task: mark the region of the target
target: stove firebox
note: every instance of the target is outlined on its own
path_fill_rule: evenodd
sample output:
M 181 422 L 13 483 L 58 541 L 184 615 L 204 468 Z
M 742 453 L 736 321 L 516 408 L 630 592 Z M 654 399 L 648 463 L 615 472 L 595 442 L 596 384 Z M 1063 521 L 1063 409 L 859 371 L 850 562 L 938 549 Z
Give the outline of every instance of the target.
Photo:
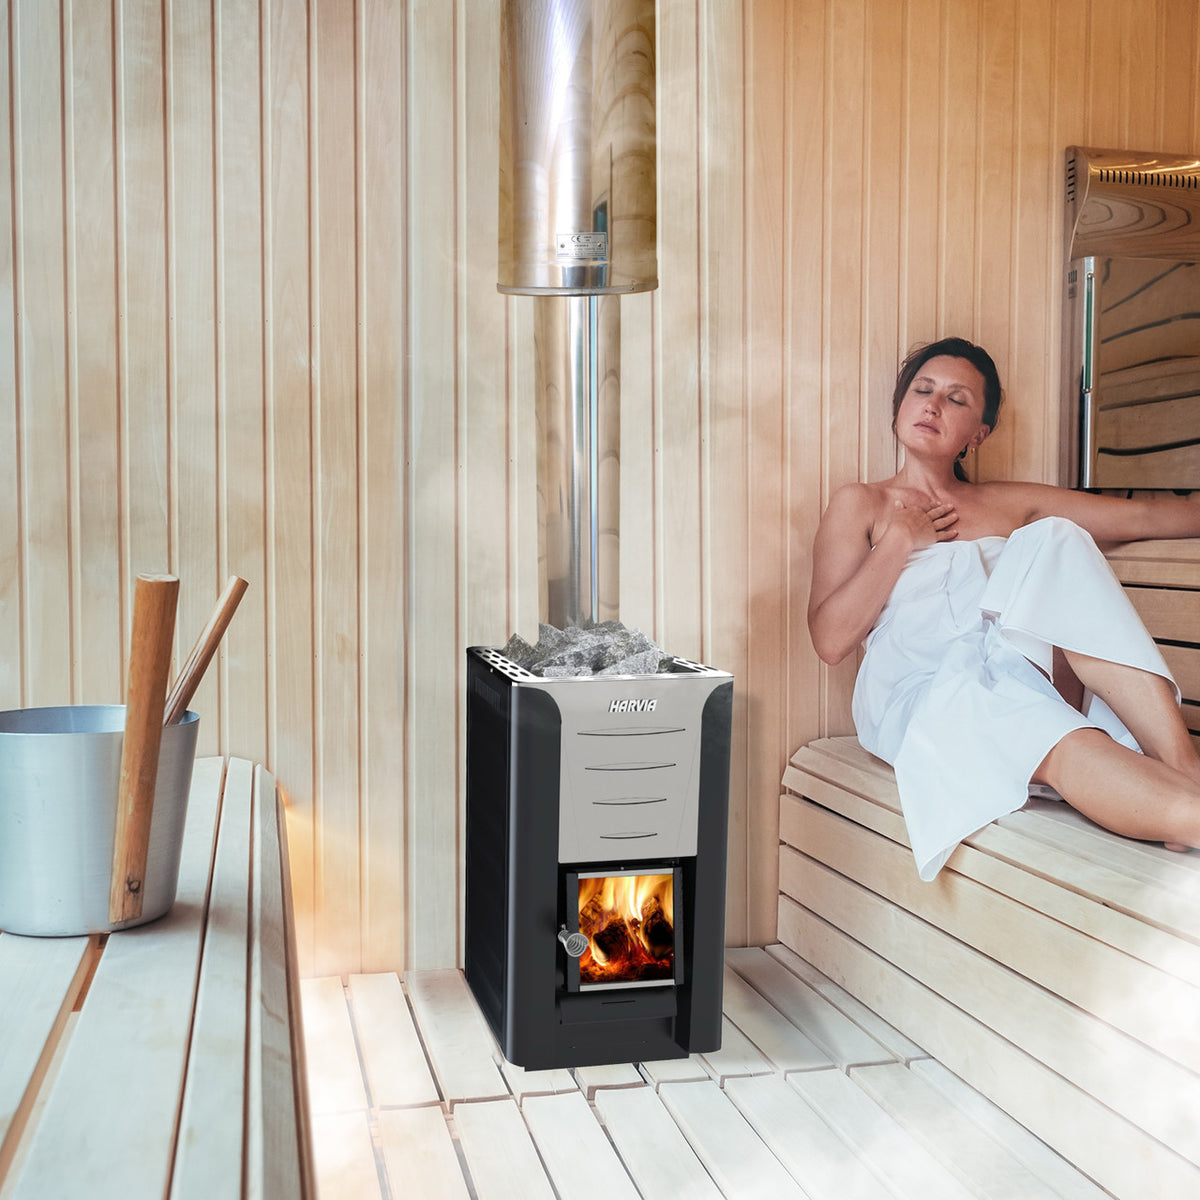
M 729 760 L 733 683 L 730 674 L 674 657 L 658 675 L 538 677 L 489 647 L 467 650 L 466 978 L 507 1060 L 532 1070 L 677 1058 L 720 1046 Z

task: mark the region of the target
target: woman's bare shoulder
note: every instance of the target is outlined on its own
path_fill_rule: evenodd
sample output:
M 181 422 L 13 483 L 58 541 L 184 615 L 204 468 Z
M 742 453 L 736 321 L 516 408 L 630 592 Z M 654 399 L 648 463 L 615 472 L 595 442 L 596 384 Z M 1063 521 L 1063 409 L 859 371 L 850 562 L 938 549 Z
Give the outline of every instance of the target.
M 1015 529 L 1033 519 L 1041 505 L 1045 503 L 1046 496 L 1061 490 L 1048 485 L 1023 481 L 993 480 L 972 484 L 971 489 L 977 498 L 985 502 L 989 510 L 996 516 L 1003 516 Z
M 877 482 L 851 482 L 838 487 L 830 498 L 826 513 L 845 519 L 852 519 L 856 517 L 866 517 L 868 525 L 884 503 L 887 493 L 886 484 Z

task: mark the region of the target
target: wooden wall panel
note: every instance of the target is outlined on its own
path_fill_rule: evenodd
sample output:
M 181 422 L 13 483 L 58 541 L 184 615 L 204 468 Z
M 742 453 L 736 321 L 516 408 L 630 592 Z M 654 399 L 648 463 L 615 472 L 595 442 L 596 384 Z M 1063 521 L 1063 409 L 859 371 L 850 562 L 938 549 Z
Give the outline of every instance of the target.
M 361 402 L 359 425 L 363 479 L 358 496 L 362 561 L 359 601 L 360 655 L 360 761 L 362 970 L 385 970 L 404 957 L 406 908 L 404 898 L 404 805 L 395 802 L 404 773 L 402 681 L 406 667 L 401 560 L 405 537 L 400 491 L 403 471 L 405 329 L 408 309 L 402 215 L 406 210 L 404 141 L 406 29 L 398 6 L 365 6 L 356 31 L 363 80 L 358 91 L 358 120 L 362 131 L 357 150 L 361 243 L 372 251 L 361 255 L 360 304 L 362 315 L 358 353 Z M 381 803 L 361 802 L 375 795 L 385 799 Z
M 746 561 L 749 546 L 758 542 L 748 503 L 747 410 L 743 397 L 745 364 L 742 335 L 747 315 L 744 281 L 745 177 L 739 166 L 745 159 L 745 130 L 742 116 L 746 38 L 739 5 L 724 3 L 702 11 L 697 43 L 701 56 L 698 75 L 701 246 L 699 276 L 701 295 L 698 336 L 701 407 L 701 470 L 705 478 L 703 524 L 704 598 L 701 654 L 704 662 L 746 664 L 750 635 Z M 766 892 L 776 890 L 773 870 L 776 823 L 763 808 L 747 805 L 752 771 L 758 771 L 762 756 L 751 750 L 749 738 L 750 709 L 744 677 L 735 690 L 731 758 L 729 858 L 732 863 L 759 862 L 767 869 L 750 874 L 743 888 L 738 872 L 727 904 L 727 933 L 744 941 L 754 913 L 763 911 Z
M 314 554 L 315 526 L 311 480 L 313 449 L 310 190 L 309 114 L 311 110 L 309 16 L 304 0 L 271 0 L 262 13 L 264 144 L 264 324 L 272 332 L 266 343 L 263 415 L 266 441 L 267 561 L 262 585 L 270 618 L 265 678 L 270 699 L 268 737 L 272 769 L 286 799 L 298 945 L 301 961 L 310 969 L 316 960 L 316 773 L 314 624 Z
M 16 139 L 10 134 L 5 153 L 0 154 L 0 230 L 11 230 L 11 235 L 0 240 L 0 478 L 9 482 L 0 488 L 0 696 L 6 704 L 19 703 L 24 694 L 22 679 L 26 665 L 23 647 L 23 533 L 21 517 L 22 486 L 20 473 L 24 457 L 22 453 L 16 331 L 17 324 L 15 252 L 18 241 L 14 187 Z M 15 130 L 12 100 L 17 77 L 12 69 L 13 30 L 11 4 L 0 10 L 0 43 L 9 53 L 0 53 L 0 130 Z
M 177 548 L 175 568 L 182 579 L 196 586 L 182 588 L 177 616 L 177 640 L 184 650 L 205 626 L 212 600 L 224 584 L 220 546 L 221 505 L 220 496 L 221 381 L 223 356 L 218 339 L 219 321 L 217 215 L 219 202 L 214 177 L 217 98 L 213 86 L 217 26 L 214 8 L 195 5 L 165 10 L 164 47 L 165 120 L 167 132 L 165 175 L 167 246 L 166 311 L 176 317 L 167 324 L 167 382 L 172 433 L 168 462 L 172 485 L 171 543 Z M 227 719 L 221 704 L 228 692 L 219 686 L 217 675 L 228 667 L 209 672 L 192 704 L 203 715 L 201 737 L 206 752 L 222 743 L 221 731 Z M 96 193 L 88 206 L 104 211 L 103 173 L 92 174 Z M 264 614 L 262 587 L 243 601 Z M 262 480 L 261 458 L 248 466 L 252 479 Z M 251 395 L 264 395 L 262 379 L 251 384 Z M 130 565 L 112 563 L 121 578 Z M 119 682 L 108 689 L 108 698 L 120 694 Z M 115 506 L 122 493 L 114 487 L 111 501 Z M 246 569 L 244 577 L 257 580 L 260 576 Z M 101 588 L 99 595 L 112 595 L 116 589 Z M 99 417 L 107 415 L 102 404 L 95 406 Z M 103 619 L 113 623 L 113 614 L 102 612 Z M 250 328 L 262 325 L 256 314 Z
M 268 764 L 288 799 L 297 918 L 305 973 L 448 966 L 460 955 L 465 646 L 536 633 L 538 594 L 532 302 L 494 292 L 499 0 L 127 0 L 119 5 L 11 0 L 0 20 L 0 479 L 0 705 L 119 700 L 134 574 L 170 568 L 182 577 L 177 653 L 183 658 L 229 572 L 247 576 L 252 588 L 200 693 L 201 751 L 243 754 Z M 898 358 L 914 343 L 958 331 L 994 350 L 1010 395 L 1002 426 L 971 463 L 977 474 L 1050 478 L 1056 443 L 1062 149 L 1073 142 L 1196 151 L 1200 132 L 1200 19 L 1191 0 L 678 0 L 659 0 L 659 290 L 621 300 L 621 613 L 672 650 L 736 673 L 727 930 L 731 943 L 774 937 L 777 781 L 790 751 L 817 734 L 847 732 L 854 666 L 819 667 L 805 630 L 811 537 L 832 489 L 893 469 L 889 391 Z
M 454 106 L 462 81 L 455 71 L 455 8 L 438 0 L 417 0 L 409 6 L 408 33 L 407 158 L 411 198 L 407 236 L 409 264 L 409 334 L 406 520 L 407 658 L 405 706 L 407 729 L 407 964 L 417 969 L 444 965 L 457 957 L 460 897 L 458 893 L 460 762 L 457 743 L 459 678 L 462 674 L 457 533 L 463 515 L 459 506 L 461 461 L 458 431 L 455 182 L 456 151 Z

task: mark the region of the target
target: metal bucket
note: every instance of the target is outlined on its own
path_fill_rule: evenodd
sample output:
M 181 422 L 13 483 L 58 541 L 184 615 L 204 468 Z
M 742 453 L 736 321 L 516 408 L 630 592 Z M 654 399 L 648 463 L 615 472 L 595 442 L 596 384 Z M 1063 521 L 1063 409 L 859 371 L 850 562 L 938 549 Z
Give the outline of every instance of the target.
M 141 917 L 115 925 L 109 922 L 109 902 L 125 715 L 124 705 L 95 705 L 35 708 L 0 712 L 0 930 L 15 934 L 42 936 L 73 936 L 139 925 L 164 915 L 174 903 L 199 719 L 193 711 L 162 731 Z

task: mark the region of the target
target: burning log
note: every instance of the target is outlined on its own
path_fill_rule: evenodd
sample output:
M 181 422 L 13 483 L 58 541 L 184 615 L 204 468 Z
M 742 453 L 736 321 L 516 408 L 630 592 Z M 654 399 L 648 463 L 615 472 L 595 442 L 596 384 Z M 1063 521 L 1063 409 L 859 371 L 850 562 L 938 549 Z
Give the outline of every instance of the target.
M 605 963 L 634 963 L 637 958 L 637 944 L 626 921 L 622 918 L 618 917 L 607 924 L 592 937 L 592 943 Z
M 674 926 L 659 896 L 654 894 L 646 902 L 642 911 L 641 933 L 642 939 L 650 955 L 656 959 L 663 959 L 671 955 L 674 949 Z
M 579 914 L 579 930 L 590 938 L 604 927 L 607 909 L 601 892 L 597 891 L 593 893 L 586 903 L 581 904 Z

